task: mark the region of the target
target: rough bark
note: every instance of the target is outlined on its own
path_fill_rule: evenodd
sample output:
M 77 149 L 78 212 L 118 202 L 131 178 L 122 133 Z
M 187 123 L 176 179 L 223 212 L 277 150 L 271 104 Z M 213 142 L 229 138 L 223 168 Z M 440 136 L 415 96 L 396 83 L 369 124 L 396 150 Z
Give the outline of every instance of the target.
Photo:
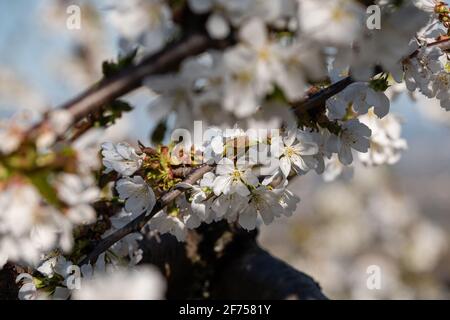
M 189 234 L 186 244 L 179 242 L 173 237 L 169 235 L 155 237 L 148 234 L 140 244 L 144 252 L 144 263 L 151 263 L 157 265 L 167 278 L 168 286 L 167 299 L 199 299 L 203 298 L 224 299 L 327 299 L 320 287 L 311 277 L 293 268 L 284 262 L 274 257 L 259 246 L 256 240 L 257 232 L 248 232 L 222 222 L 203 226 Z
M 18 274 L 18 270 L 13 265 L 8 263 L 0 271 L 0 300 L 13 300 L 17 299 L 18 293 L 18 288 L 15 282 L 15 280 Z

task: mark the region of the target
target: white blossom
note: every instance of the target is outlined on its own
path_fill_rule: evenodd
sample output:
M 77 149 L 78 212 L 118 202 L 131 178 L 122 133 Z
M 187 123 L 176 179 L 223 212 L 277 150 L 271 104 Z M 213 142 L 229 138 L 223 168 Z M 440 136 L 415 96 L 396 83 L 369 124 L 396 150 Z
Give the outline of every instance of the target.
M 290 216 L 295 208 L 298 201 L 289 191 L 284 194 L 284 189 L 278 190 L 272 190 L 266 186 L 262 185 L 252 191 L 249 197 L 249 201 L 239 214 L 238 222 L 245 230 L 253 230 L 256 226 L 257 217 L 260 216 L 266 225 L 272 223 L 275 218 L 284 215 Z
M 220 221 L 221 219 L 225 219 L 229 222 L 234 222 L 238 219 L 238 215 L 239 211 L 243 209 L 248 202 L 248 198 L 241 196 L 237 193 L 232 194 L 227 195 L 223 194 L 217 197 L 212 203 L 211 208 L 214 212 L 216 221 Z
M 234 161 L 224 157 L 221 162 L 217 165 L 216 172 L 217 176 L 214 181 L 213 191 L 217 196 L 222 193 L 226 195 L 236 193 L 244 197 L 250 194 L 248 186 L 255 186 L 258 184 L 258 180 L 244 159 L 238 159 L 235 165 Z
M 62 174 L 58 176 L 57 183 L 57 190 L 59 198 L 68 205 L 67 214 L 70 220 L 77 224 L 88 223 L 94 223 L 96 215 L 95 211 L 90 205 L 99 198 L 100 192 L 94 183 L 95 183 L 94 179 L 90 176 L 81 177 L 75 174 Z
M 441 107 L 448 111 L 450 111 L 450 72 L 443 71 L 439 73 L 433 78 L 433 89 L 436 95 L 436 97 L 440 102 Z
M 156 203 L 156 198 L 154 193 L 152 189 L 145 181 L 141 176 L 135 176 L 131 178 L 127 177 L 121 179 L 117 181 L 116 188 L 119 194 L 119 199 L 125 200 L 125 210 L 135 214 L 139 214 L 145 212 L 150 212 L 153 208 Z
M 291 171 L 291 167 L 297 174 L 303 173 L 315 168 L 317 165 L 317 161 L 314 157 L 318 152 L 318 147 L 309 133 L 290 129 L 282 140 L 278 142 L 280 145 L 279 149 L 281 154 L 274 154 L 280 156 L 280 169 L 284 176 L 288 177 Z
M 68 274 L 68 267 L 69 267 L 74 264 L 70 261 L 66 260 L 64 256 L 60 255 L 56 255 L 56 256 L 50 258 L 42 262 L 36 269 L 38 271 L 42 274 L 49 278 L 51 278 L 56 274 L 57 274 L 64 277 L 65 278 Z
M 427 12 L 431 13 L 435 13 L 436 6 L 437 6 L 443 2 L 440 0 L 414 0 L 417 7 Z
M 43 204 L 41 196 L 35 188 L 23 182 L 18 181 L 16 182 L 10 182 L 0 194 L 0 208 L 2 208 L 0 215 L 0 262 L 5 263 L 7 260 L 17 262 L 24 262 L 32 265 L 38 263 L 41 255 L 54 248 L 60 248 L 65 251 L 71 250 L 72 244 L 72 222 L 61 213 L 51 206 Z
M 93 279 L 82 281 L 81 289 L 73 291 L 73 299 L 78 300 L 156 300 L 163 299 L 165 291 L 166 285 L 159 271 L 155 267 L 149 266 L 140 266 L 133 269 L 120 269 L 110 273 L 100 274 L 96 275 Z
M 197 215 L 201 220 L 208 223 L 212 222 L 214 217 L 214 213 L 212 209 L 213 197 L 209 197 L 213 192 L 214 181 L 215 179 L 215 174 L 211 172 L 207 172 L 200 181 L 198 186 L 194 185 L 193 187 L 191 207 L 193 213 Z
M 187 234 L 187 228 L 184 222 L 180 220 L 177 216 L 168 214 L 163 209 L 150 219 L 149 223 L 149 227 L 153 230 L 157 231 L 162 234 L 166 233 L 170 233 L 176 237 L 178 241 L 185 241 Z
M 363 23 L 365 16 L 365 11 L 363 6 L 356 1 L 350 0 L 325 0 L 320 1 L 310 0 L 298 0 L 299 4 L 299 15 L 300 29 L 304 36 L 312 38 L 318 41 L 336 45 L 350 45 L 360 34 L 363 29 Z
M 327 157 L 324 162 L 324 168 L 322 178 L 323 176 L 324 181 L 329 182 L 336 180 L 338 177 L 344 180 L 348 180 L 352 178 L 354 171 L 352 166 L 345 165 L 340 161 L 338 156 L 335 154 L 328 159 Z
M 345 165 L 351 164 L 353 160 L 352 149 L 361 152 L 367 152 L 370 146 L 369 138 L 371 134 L 371 130 L 365 125 L 361 123 L 356 119 L 351 120 L 347 121 L 342 124 L 342 131 L 338 136 L 332 135 L 329 140 L 329 145 L 334 151 L 338 153 L 339 160 Z
M 401 125 L 399 119 L 394 115 L 390 114 L 382 119 L 377 119 L 371 111 L 368 114 L 359 118 L 361 122 L 367 125 L 371 129 L 372 133 L 370 140 L 370 147 L 366 153 L 358 153 L 359 158 L 364 164 L 373 165 L 380 165 L 385 163 L 390 164 L 395 164 L 401 158 L 401 152 L 407 148 L 407 144 L 405 140 L 401 138 Z
M 0 119 L 0 141 L 3 143 L 0 143 L 0 154 L 7 154 L 11 153 L 16 150 L 19 146 L 29 126 L 29 124 L 20 113 L 7 120 L 5 119 Z
M 105 142 L 102 146 L 103 164 L 106 168 L 104 173 L 108 173 L 112 171 L 115 171 L 120 174 L 125 176 L 129 176 L 133 175 L 136 171 L 140 169 L 143 161 L 143 157 L 138 155 L 135 150 L 129 144 L 125 143 L 119 143 L 115 145 L 109 142 Z
M 390 72 L 398 81 L 402 70 L 401 61 L 416 50 L 409 45 L 411 40 L 422 27 L 424 27 L 430 16 L 416 7 L 411 3 L 407 3 L 392 11 L 388 9 L 382 11 L 381 19 L 383 27 L 379 30 L 372 30 L 367 34 L 361 34 L 358 52 L 349 55 L 349 63 L 352 67 L 352 76 L 357 79 L 362 80 L 366 80 L 373 75 L 373 68 L 377 65 L 381 66 L 385 72 Z
M 107 21 L 121 34 L 120 45 L 126 53 L 134 49 L 139 43 L 148 53 L 152 53 L 162 48 L 172 33 L 171 11 L 165 2 L 161 0 L 131 0 L 126 2 L 113 0 L 107 11 Z

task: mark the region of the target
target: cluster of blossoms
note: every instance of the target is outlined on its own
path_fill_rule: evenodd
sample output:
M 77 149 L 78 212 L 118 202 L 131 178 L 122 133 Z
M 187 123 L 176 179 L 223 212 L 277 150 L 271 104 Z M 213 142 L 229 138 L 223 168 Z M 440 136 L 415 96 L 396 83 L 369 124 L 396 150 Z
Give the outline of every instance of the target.
M 206 162 L 216 161 L 213 172 L 208 172 L 195 185 L 180 182 L 174 187 L 186 190 L 185 194 L 177 198 L 173 204 L 154 214 L 149 223 L 150 229 L 163 233 L 168 232 L 176 236 L 180 242 L 186 238 L 187 230 L 199 227 L 202 222 L 208 223 L 225 219 L 230 222 L 238 222 L 244 229 L 251 230 L 256 227 L 258 215 L 267 224 L 271 223 L 276 216 L 291 215 L 299 199 L 286 189 L 287 178 L 292 171 L 304 173 L 314 168 L 317 162 L 314 158 L 319 149 L 312 136 L 300 131 L 292 131 L 283 139 L 273 137 L 269 146 L 266 142 L 251 140 L 242 130 L 234 129 L 232 134 L 216 135 L 197 149 L 207 150 L 203 159 Z M 149 177 L 147 161 L 152 161 L 144 154 L 139 156 L 131 146 L 121 143 L 115 146 L 107 142 L 103 147 L 103 162 L 107 171 L 114 170 L 122 177 L 115 184 L 120 199 L 124 201 L 124 209 L 134 215 L 150 214 L 156 202 L 155 194 L 151 187 L 152 180 L 143 178 Z M 274 158 L 261 157 L 265 160 L 258 159 L 258 152 L 263 144 L 271 150 Z M 273 183 L 275 175 L 284 177 L 277 184 Z M 237 154 L 233 157 L 228 157 L 230 149 Z M 280 163 L 275 169 L 273 165 L 267 166 L 271 162 Z M 170 158 L 173 162 L 177 155 L 172 154 Z M 195 155 L 200 152 L 194 149 Z M 249 142 L 253 144 L 250 148 Z
M 87 146 L 81 143 L 52 152 L 48 148 L 49 144 L 56 140 L 57 135 L 66 129 L 68 121 L 67 112 L 57 112 L 49 118 L 49 124 L 38 137 L 35 145 L 22 143 L 26 133 L 32 126 L 31 119 L 21 115 L 7 121 L 2 121 L 1 137 L 3 141 L 0 150 L 0 204 L 2 211 L 0 218 L 0 269 L 8 260 L 36 266 L 44 254 L 56 248 L 68 254 L 71 250 L 74 242 L 73 231 L 80 225 L 92 223 L 96 220 L 96 214 L 91 204 L 99 198 L 100 191 L 91 172 L 99 163 L 84 153 L 89 150 Z
M 199 144 L 190 144 L 183 140 L 182 157 L 175 143 L 158 147 L 152 152 L 136 149 L 126 143 L 103 143 L 101 150 L 104 169 L 101 175 L 111 182 L 103 198 L 121 208 L 112 214 L 96 216 L 91 204 L 100 198 L 100 189 L 92 174 L 92 169 L 83 164 L 83 153 L 73 149 L 55 151 L 52 147 L 74 122 L 70 114 L 64 111 L 49 112 L 47 126 L 32 147 L 23 142 L 29 128 L 9 123 L 0 127 L 1 146 L 0 181 L 0 266 L 9 261 L 30 264 L 37 272 L 32 282 L 23 281 L 22 298 L 36 298 L 44 290 L 45 297 L 66 298 L 71 294 L 66 281 L 72 275 L 66 267 L 80 262 L 88 253 L 82 237 L 86 228 L 95 229 L 96 240 L 105 238 L 142 215 L 150 217 L 147 226 L 151 231 L 172 234 L 180 241 L 185 240 L 189 229 L 220 220 L 236 223 L 246 230 L 255 229 L 260 218 L 267 225 L 279 217 L 292 215 L 300 199 L 287 188 L 291 177 L 314 171 L 329 181 L 350 170 L 355 156 L 366 165 L 394 164 L 407 146 L 401 135 L 400 117 L 390 114 L 390 102 L 386 92 L 393 82 L 405 82 L 409 91 L 419 91 L 428 97 L 439 99 L 443 108 L 450 109 L 450 75 L 445 44 L 449 39 L 448 6 L 440 1 L 419 1 L 415 2 L 379 1 L 381 29 L 368 29 L 366 7 L 357 0 L 190 0 L 186 1 L 134 0 L 125 2 L 111 1 L 106 12 L 108 20 L 119 30 L 121 50 L 125 53 L 152 54 L 184 35 L 179 11 L 189 12 L 188 18 L 200 17 L 211 40 L 231 41 L 225 51 L 209 50 L 183 60 L 176 71 L 150 76 L 143 82 L 158 96 L 151 104 L 158 127 L 191 129 L 196 120 L 200 120 L 215 133 Z M 128 265 L 133 269 L 143 256 L 137 245 L 142 233 L 136 232 L 128 235 L 99 256 L 96 263 L 81 266 L 82 277 L 88 279 Z M 174 172 L 187 166 L 193 170 L 206 163 L 211 167 L 209 171 L 194 183 L 184 183 Z M 304 103 L 322 89 L 337 87 L 348 79 L 346 86 L 311 108 Z M 156 200 L 174 188 L 183 191 L 175 200 L 161 208 Z M 249 129 L 256 129 L 266 128 L 265 134 L 252 134 Z

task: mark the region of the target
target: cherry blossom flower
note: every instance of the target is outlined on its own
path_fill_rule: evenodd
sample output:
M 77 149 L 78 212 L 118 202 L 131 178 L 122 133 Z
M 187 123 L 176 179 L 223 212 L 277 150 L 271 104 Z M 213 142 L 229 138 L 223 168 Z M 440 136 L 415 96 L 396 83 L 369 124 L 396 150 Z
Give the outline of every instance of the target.
M 358 155 L 361 162 L 368 165 L 395 164 L 401 158 L 401 152 L 407 148 L 407 144 L 405 140 L 401 138 L 401 126 L 398 117 L 391 114 L 382 119 L 377 119 L 371 111 L 366 115 L 359 118 L 361 122 L 367 125 L 371 129 L 372 133 L 370 140 L 370 147 L 366 153 L 359 153 Z
M 124 176 L 130 176 L 136 172 L 141 167 L 143 160 L 143 156 L 139 156 L 134 149 L 129 144 L 125 143 L 119 143 L 115 145 L 109 142 L 105 142 L 102 146 L 103 164 L 106 168 L 104 173 L 108 173 L 114 171 Z
M 69 207 L 67 211 L 67 215 L 70 219 L 72 221 L 77 224 L 87 223 L 91 223 L 95 221 L 96 215 L 95 211 L 90 204 L 97 200 L 100 194 L 99 190 L 95 185 L 94 179 L 90 176 L 79 177 L 81 176 L 72 174 L 60 174 L 57 179 L 57 189 L 58 195 Z
M 153 208 L 156 203 L 156 198 L 154 193 L 150 186 L 146 183 L 142 177 L 138 176 L 131 177 L 133 178 L 126 177 L 121 179 L 117 181 L 116 188 L 119 194 L 119 199 L 125 200 L 125 210 L 135 214 L 139 214 L 145 212 L 150 212 Z
M 112 0 L 107 13 L 107 20 L 119 33 L 122 37 L 120 43 L 122 48 L 126 53 L 134 49 L 135 43 L 139 43 L 148 53 L 152 53 L 162 48 L 170 36 L 172 32 L 173 25 L 171 19 L 171 11 L 165 2 L 161 0 L 133 0 L 126 2 Z
M 250 194 L 248 186 L 254 187 L 258 184 L 258 180 L 244 159 L 238 159 L 236 164 L 231 160 L 227 158 L 223 158 L 221 162 L 217 165 L 216 172 L 217 176 L 214 181 L 213 191 L 217 196 L 222 193 L 226 195 L 236 193 L 244 197 Z
M 209 197 L 213 192 L 214 181 L 215 179 L 215 174 L 211 172 L 207 172 L 200 181 L 198 186 L 194 185 L 193 188 L 191 207 L 194 214 L 196 214 L 203 221 L 209 223 L 213 221 L 214 215 L 212 208 L 213 197 Z
M 425 26 L 430 16 L 410 3 L 408 3 L 394 10 L 382 10 L 382 14 L 381 18 L 383 26 L 380 30 L 370 30 L 369 34 L 361 34 L 360 44 L 358 52 L 352 55 L 349 62 L 352 67 L 352 76 L 359 80 L 366 80 L 373 75 L 373 68 L 377 65 L 381 66 L 385 72 L 391 72 L 399 81 L 399 76 L 402 72 L 401 61 L 406 58 L 416 50 L 409 45 L 419 29 Z
M 324 169 L 322 177 L 324 181 L 329 182 L 336 180 L 338 178 L 345 180 L 350 180 L 353 176 L 354 170 L 352 166 L 347 166 L 341 163 L 338 156 L 335 154 L 324 161 Z
M 427 12 L 431 13 L 435 13 L 436 6 L 437 6 L 443 2 L 440 0 L 415 0 L 415 5 L 419 8 Z
M 448 111 L 450 111 L 450 72 L 442 71 L 433 78 L 433 89 L 436 95 L 436 98 L 441 101 L 440 102 L 441 107 Z
M 334 151 L 338 153 L 339 160 L 345 165 L 351 164 L 353 160 L 352 149 L 361 152 L 367 152 L 370 146 L 369 138 L 371 134 L 371 130 L 365 125 L 360 122 L 356 119 L 351 120 L 347 121 L 342 124 L 342 131 L 338 136 L 332 135 L 329 140 L 329 145 Z
M 291 171 L 291 167 L 297 174 L 303 173 L 315 168 L 317 165 L 317 161 L 314 157 L 318 152 L 318 147 L 309 133 L 298 130 L 294 130 L 290 129 L 282 140 L 277 142 L 281 144 L 278 149 L 281 154 L 274 154 L 280 156 L 280 169 L 284 177 L 288 177 Z M 277 143 L 276 141 L 272 143 Z
M 304 0 L 299 0 L 299 12 L 300 30 L 306 36 L 319 41 L 335 45 L 350 45 L 360 34 L 363 29 L 363 23 L 365 15 L 365 11 L 363 6 L 357 2 L 352 0 L 328 0 L 324 1 Z
M 180 220 L 177 216 L 168 214 L 164 209 L 150 219 L 149 224 L 150 229 L 157 231 L 162 234 L 166 233 L 170 233 L 176 237 L 178 241 L 185 241 L 187 234 L 187 228 L 184 222 Z
M 277 217 L 284 215 L 290 216 L 295 208 L 299 198 L 294 197 L 292 193 L 283 189 L 278 189 L 272 190 L 266 186 L 262 185 L 251 191 L 249 198 L 249 200 L 244 208 L 239 213 L 238 223 L 246 230 L 251 230 L 255 228 L 258 215 L 262 218 L 264 224 L 269 225 Z
M 247 197 L 240 196 L 237 192 L 233 194 L 229 194 L 227 195 L 223 194 L 217 197 L 212 203 L 211 208 L 214 212 L 216 221 L 220 221 L 221 219 L 225 219 L 229 222 L 235 222 L 238 218 L 238 214 L 241 209 L 245 206 L 248 201 Z

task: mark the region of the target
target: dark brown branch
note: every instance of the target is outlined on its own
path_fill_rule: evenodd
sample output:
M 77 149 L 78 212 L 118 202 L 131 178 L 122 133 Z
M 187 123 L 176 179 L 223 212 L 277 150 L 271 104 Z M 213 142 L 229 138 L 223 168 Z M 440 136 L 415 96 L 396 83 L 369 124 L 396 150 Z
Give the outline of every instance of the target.
M 322 300 L 327 298 L 322 292 L 320 287 L 316 281 L 306 274 L 295 269 L 283 261 L 273 256 L 268 252 L 260 247 L 255 241 L 248 241 L 245 243 L 241 243 L 242 249 L 235 254 L 234 258 L 222 264 L 221 268 L 217 271 L 216 280 L 213 288 L 212 297 L 219 299 L 235 299 L 239 300 L 248 299 L 271 299 Z
M 293 105 L 294 110 L 297 116 L 299 116 L 306 111 L 311 109 L 317 107 L 324 105 L 327 100 L 342 91 L 354 81 L 350 76 L 345 78 L 310 96 L 309 96 L 304 100 L 300 102 Z
M 150 263 L 159 267 L 167 280 L 168 288 L 167 299 L 202 299 L 206 297 L 216 299 L 326 299 L 319 286 L 312 278 L 274 257 L 258 245 L 256 241 L 257 231 L 249 232 L 222 221 L 208 225 L 204 224 L 195 230 L 190 230 L 186 242 L 178 242 L 173 236 L 166 234 L 159 238 L 147 234 L 139 246 L 143 251 L 143 263 Z
M 102 240 L 96 245 L 94 249 L 80 264 L 81 265 L 91 262 L 95 262 L 98 256 L 110 248 L 115 243 L 131 233 L 138 231 L 158 212 L 184 192 L 183 190 L 176 188 L 168 192 L 158 199 L 154 207 L 151 212 L 142 214 L 122 228 Z M 198 180 L 202 178 L 204 174 L 212 170 L 214 166 L 207 165 L 203 165 L 194 169 L 183 182 L 189 184 L 193 184 Z
M 449 51 L 450 49 L 450 36 L 449 38 L 438 40 L 434 42 L 429 43 L 428 42 L 427 47 L 431 47 L 436 46 L 440 48 L 444 51 Z
M 69 111 L 73 118 L 73 124 L 82 119 L 92 112 L 100 108 L 104 105 L 128 93 L 141 86 L 142 80 L 150 75 L 163 73 L 175 70 L 184 59 L 190 56 L 196 55 L 205 51 L 210 48 L 225 46 L 226 43 L 211 40 L 207 35 L 198 33 L 199 34 L 192 34 L 181 40 L 165 48 L 159 52 L 144 59 L 139 64 L 130 67 L 111 77 L 102 80 L 76 97 L 59 107 L 59 109 L 65 109 Z M 39 132 L 48 125 L 48 119 L 44 119 L 29 131 L 26 138 L 34 139 Z
M 426 46 L 429 47 L 438 47 L 442 50 L 447 52 L 450 51 L 450 38 L 446 38 L 448 39 L 443 39 L 428 43 Z M 416 57 L 420 50 L 416 50 L 407 58 L 410 59 Z

